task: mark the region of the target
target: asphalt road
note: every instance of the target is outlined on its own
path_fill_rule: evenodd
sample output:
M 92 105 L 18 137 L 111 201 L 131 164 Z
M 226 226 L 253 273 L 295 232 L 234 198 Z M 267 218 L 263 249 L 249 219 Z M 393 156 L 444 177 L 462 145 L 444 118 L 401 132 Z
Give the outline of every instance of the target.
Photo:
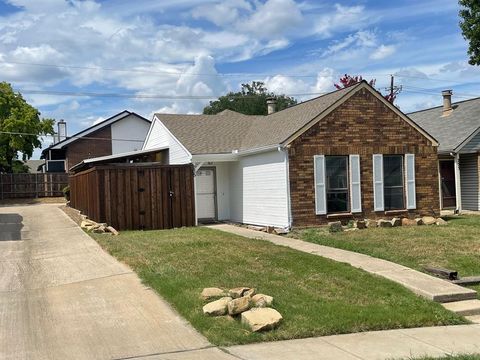
M 232 358 L 211 345 L 184 320 L 175 313 L 166 302 L 142 284 L 137 276 L 128 268 L 106 253 L 54 204 L 0 207 L 0 359 L 123 359 L 127 358 L 168 359 L 227 359 Z

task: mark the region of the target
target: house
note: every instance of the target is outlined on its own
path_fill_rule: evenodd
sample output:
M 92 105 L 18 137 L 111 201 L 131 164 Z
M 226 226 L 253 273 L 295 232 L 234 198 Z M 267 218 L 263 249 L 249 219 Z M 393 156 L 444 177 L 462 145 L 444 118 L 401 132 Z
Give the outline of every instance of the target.
M 44 168 L 45 162 L 44 160 L 35 160 L 29 159 L 24 162 L 24 164 L 28 167 L 29 173 L 42 173 Z
M 452 90 L 446 90 L 442 92 L 443 98 L 443 106 L 422 110 L 407 115 L 434 136 L 439 141 L 438 154 L 438 163 L 441 193 L 441 209 L 472 210 L 476 211 L 480 210 L 480 98 L 463 101 L 452 104 Z
M 389 102 L 363 80 L 356 85 L 324 95 L 277 112 L 270 100 L 268 116 L 248 116 L 227 110 L 215 115 L 185 115 L 155 114 L 142 150 L 168 149 L 168 163 L 173 164 L 193 164 L 195 171 L 196 216 L 199 221 L 226 220 L 243 223 L 277 227 L 312 226 L 338 220 L 346 221 L 357 218 L 391 218 L 395 216 L 415 217 L 439 212 L 439 188 L 437 168 L 437 140 Z
M 63 120 L 58 123 L 58 133 L 56 134 L 54 144 L 43 150 L 41 158 L 45 159 L 45 172 L 65 172 L 73 166 L 81 162 L 85 159 L 133 151 L 141 149 L 150 126 L 149 120 L 133 112 L 125 110 L 101 122 L 79 132 L 71 136 L 67 136 L 66 124 Z

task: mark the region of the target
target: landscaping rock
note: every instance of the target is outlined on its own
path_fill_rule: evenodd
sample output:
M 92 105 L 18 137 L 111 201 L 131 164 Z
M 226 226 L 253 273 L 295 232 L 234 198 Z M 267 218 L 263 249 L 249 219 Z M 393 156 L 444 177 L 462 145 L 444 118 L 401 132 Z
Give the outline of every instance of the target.
M 230 289 L 228 293 L 229 296 L 235 299 L 244 296 L 244 293 L 251 289 L 248 287 L 238 287 L 236 288 Z
M 272 233 L 274 232 L 274 227 L 272 226 L 267 226 L 266 228 L 266 232 L 271 234 Z
M 215 298 L 223 297 L 226 295 L 225 291 L 219 288 L 211 287 L 213 288 L 204 288 L 202 291 L 201 296 L 203 300 L 209 301 Z
M 256 290 L 253 288 L 252 288 L 248 290 L 243 292 L 243 296 L 246 297 L 251 297 L 255 295 L 256 294 Z
M 344 228 L 343 231 L 346 232 L 358 231 L 360 229 L 358 228 L 352 227 L 354 228 Z
M 283 228 L 275 228 L 274 233 L 278 235 L 285 235 L 289 233 L 289 231 L 287 229 Z
M 391 222 L 387 220 L 382 219 L 377 222 L 379 227 L 388 228 L 392 227 L 392 223 Z
M 248 310 L 251 306 L 251 298 L 247 296 L 239 298 L 235 299 L 234 299 L 228 302 L 227 306 L 229 315 L 236 315 Z
M 82 229 L 83 228 L 88 230 L 96 225 L 96 223 L 90 220 L 86 219 L 82 221 L 80 225 Z
M 203 307 L 203 313 L 209 316 L 222 316 L 227 314 L 228 308 L 228 303 L 233 299 L 230 297 L 224 297 L 220 299 L 209 303 L 204 306 Z
M 398 218 L 393 218 L 391 221 L 392 227 L 395 227 L 402 226 L 402 219 Z
M 417 222 L 415 220 L 407 218 L 402 218 L 402 226 L 413 226 L 417 225 Z
M 260 307 L 258 308 L 268 307 L 272 305 L 273 301 L 273 297 L 268 295 L 262 294 L 257 294 L 252 297 L 252 302 L 254 307 Z
M 424 225 L 423 219 L 421 218 L 416 218 L 415 221 L 417 226 Z
M 443 220 L 445 219 L 439 218 L 436 221 L 436 225 L 441 226 L 448 225 L 447 221 Z
M 330 222 L 328 223 L 329 229 L 329 231 L 333 233 L 335 232 L 339 232 L 343 231 L 342 223 L 340 221 L 336 221 L 334 222 Z
M 365 220 L 356 220 L 354 223 L 354 228 L 360 229 L 364 229 L 368 226 L 367 225 Z
M 251 330 L 255 332 L 273 329 L 279 325 L 283 318 L 279 312 L 274 309 L 268 308 L 254 308 L 250 310 L 242 313 L 241 318 L 242 323 L 247 324 Z
M 94 226 L 92 230 L 95 233 L 105 233 L 106 231 L 106 227 L 103 225 L 97 225 L 99 226 Z
M 378 224 L 376 220 L 375 220 L 370 219 L 366 220 L 366 227 L 369 228 L 375 228 L 379 225 Z
M 424 224 L 425 225 L 432 225 L 436 223 L 436 219 L 434 217 L 430 216 L 425 216 L 421 218 L 423 219 L 422 220 Z
M 259 231 L 264 231 L 266 230 L 265 227 L 252 225 L 248 225 L 247 228 L 252 230 Z
M 119 232 L 111 226 L 107 226 L 106 229 L 107 230 L 114 235 L 119 235 Z

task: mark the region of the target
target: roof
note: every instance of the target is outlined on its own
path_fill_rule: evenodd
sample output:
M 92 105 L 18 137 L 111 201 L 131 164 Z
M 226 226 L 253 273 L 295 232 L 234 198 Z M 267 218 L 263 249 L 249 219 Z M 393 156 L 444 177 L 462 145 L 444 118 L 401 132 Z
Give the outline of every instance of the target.
M 76 164 L 69 169 L 69 171 L 76 171 L 84 168 L 90 165 L 106 162 L 114 160 L 135 158 L 141 155 L 144 155 L 154 153 L 168 149 L 168 147 L 164 147 L 162 148 L 158 148 L 147 150 L 139 150 L 127 152 L 119 153 L 111 155 L 103 156 L 92 158 L 82 160 L 80 163 Z
M 453 111 L 448 116 L 442 117 L 443 111 L 443 106 L 436 107 L 415 112 L 408 114 L 409 117 L 438 139 L 439 143 L 439 152 L 456 152 L 470 136 L 480 129 L 480 98 L 473 99 L 457 102 L 452 104 Z
M 192 154 L 225 153 L 230 153 L 234 150 L 242 150 L 263 147 L 282 143 L 294 133 L 347 94 L 354 91 L 360 84 L 332 92 L 290 107 L 266 116 L 245 115 L 231 110 L 225 110 L 215 115 L 192 115 L 155 113 L 155 115 L 167 128 Z
M 361 88 L 367 88 L 407 121 L 414 126 L 436 145 L 436 140 L 415 124 L 404 114 L 388 102 L 374 89 L 364 81 L 352 86 L 331 92 L 266 116 L 261 115 L 255 116 L 242 114 L 229 110 L 225 110 L 215 115 L 190 115 L 157 113 L 154 117 L 161 121 L 166 127 L 192 155 L 201 154 L 210 154 L 231 153 L 235 150 L 239 151 L 262 148 L 276 145 L 285 144 L 296 134 L 312 124 L 322 116 L 329 113 L 351 95 Z
M 86 136 L 89 134 L 99 130 L 116 122 L 119 121 L 128 116 L 133 115 L 149 123 L 151 121 L 135 113 L 130 111 L 125 110 L 106 119 L 101 122 L 96 124 L 73 135 L 66 138 L 66 139 L 52 145 L 42 151 L 43 154 L 46 150 L 53 149 L 61 149 L 65 146 L 77 140 L 82 137 Z
M 32 173 L 38 173 L 42 171 L 38 169 L 45 164 L 45 160 L 35 160 L 29 159 L 31 160 L 27 160 L 23 163 L 29 168 L 29 172 Z

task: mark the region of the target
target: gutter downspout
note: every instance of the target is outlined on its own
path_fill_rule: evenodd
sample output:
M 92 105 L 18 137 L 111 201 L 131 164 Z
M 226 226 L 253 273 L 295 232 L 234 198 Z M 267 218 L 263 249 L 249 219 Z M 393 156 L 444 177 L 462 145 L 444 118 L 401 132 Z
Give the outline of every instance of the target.
M 288 218 L 288 230 L 291 230 L 293 225 L 293 220 L 291 206 L 290 182 L 289 171 L 289 159 L 288 148 L 283 146 L 283 150 L 280 146 L 279 148 L 279 152 L 281 148 L 282 149 L 285 155 L 286 171 L 286 177 L 287 197 Z
M 460 157 L 459 153 L 455 153 L 454 156 L 454 169 L 455 179 L 456 201 L 456 208 L 455 212 L 459 214 L 462 210 L 461 187 L 460 162 Z
M 197 179 L 196 181 L 197 175 L 196 177 L 197 172 L 201 167 L 204 163 L 205 162 L 201 162 L 199 163 L 193 164 L 193 168 L 194 184 L 194 193 L 195 205 L 194 209 L 195 213 L 195 226 L 198 226 L 197 206 L 197 190 L 196 192 L 197 184 L 196 186 Z

